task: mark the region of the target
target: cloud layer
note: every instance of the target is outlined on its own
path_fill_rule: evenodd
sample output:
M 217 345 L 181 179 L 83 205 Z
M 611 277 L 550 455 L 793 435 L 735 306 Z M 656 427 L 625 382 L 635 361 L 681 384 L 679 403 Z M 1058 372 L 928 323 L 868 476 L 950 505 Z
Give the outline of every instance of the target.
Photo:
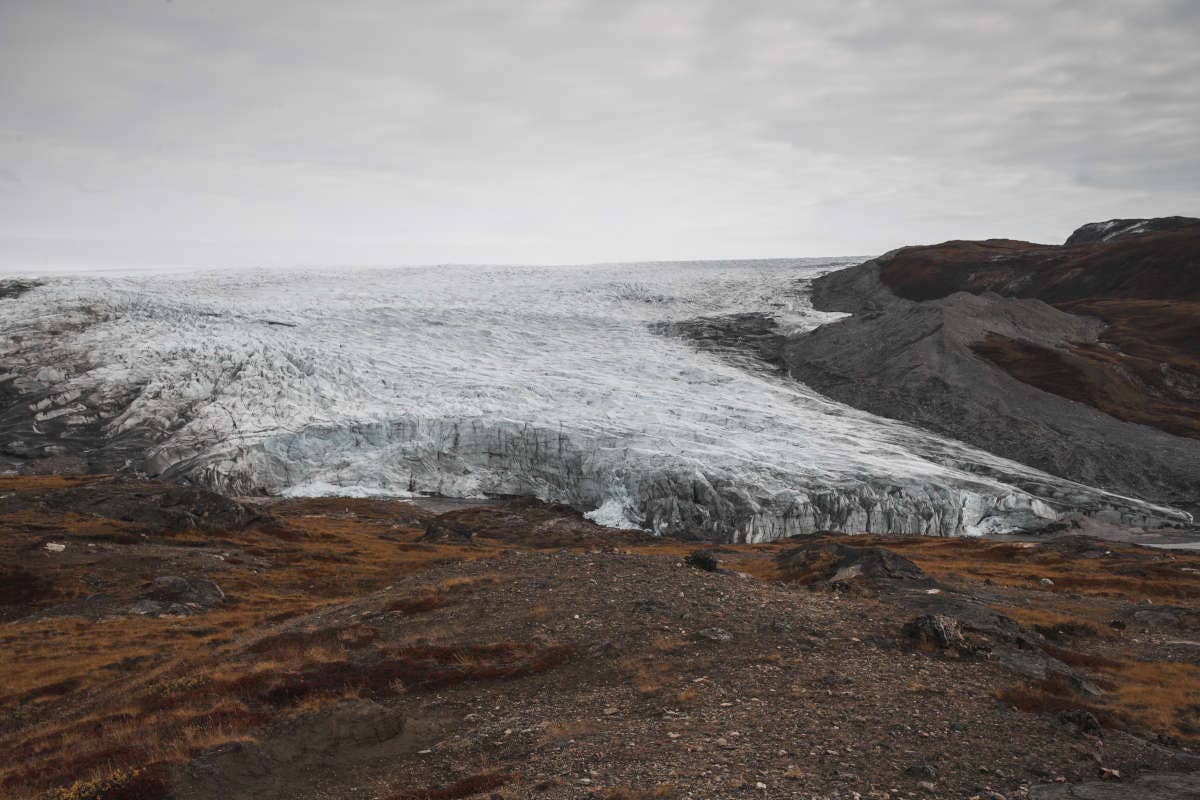
M 771 2 L 564 0 L 522 3 L 472 1 L 340 3 L 62 2 L 0 4 L 0 268 L 470 262 L 561 262 L 870 253 L 911 242 L 994 235 L 1057 241 L 1084 220 L 1200 212 L 1200 5 L 1191 0 L 1011 0 L 994 8 L 952 0 Z

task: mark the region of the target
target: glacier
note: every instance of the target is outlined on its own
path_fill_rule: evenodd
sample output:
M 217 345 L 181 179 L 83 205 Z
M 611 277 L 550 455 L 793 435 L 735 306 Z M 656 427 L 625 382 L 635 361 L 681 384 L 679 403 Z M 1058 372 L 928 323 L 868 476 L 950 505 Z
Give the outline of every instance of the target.
M 139 273 L 50 277 L 21 294 L 0 299 L 0 400 L 9 403 L 0 426 L 0 451 L 14 464 L 72 453 L 104 465 L 204 485 L 228 493 L 483 497 L 522 494 L 570 504 L 603 524 L 713 541 L 760 541 L 820 530 L 966 535 L 1034 528 L 1082 514 L 1128 525 L 1182 521 L 1184 514 L 1066 481 L 919 429 L 844 406 L 747 357 L 707 352 L 683 338 L 663 334 L 663 324 L 746 313 L 767 314 L 784 333 L 802 332 L 843 316 L 815 311 L 808 299 L 812 278 L 860 259 L 777 259 L 546 267 L 476 266 Z

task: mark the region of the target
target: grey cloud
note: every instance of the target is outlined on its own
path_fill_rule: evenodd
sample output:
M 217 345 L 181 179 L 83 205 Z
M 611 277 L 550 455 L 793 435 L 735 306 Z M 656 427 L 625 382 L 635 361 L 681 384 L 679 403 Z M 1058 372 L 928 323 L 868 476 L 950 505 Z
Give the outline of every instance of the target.
M 19 168 L 27 190 L 0 194 L 0 269 L 21 267 L 47 242 L 44 262 L 88 252 L 114 261 L 136 258 L 141 240 L 149 262 L 203 251 L 206 262 L 321 261 L 570 261 L 869 252 L 913 241 L 990 233 L 1056 239 L 1087 218 L 1200 212 L 1200 14 L 1191 0 L 1115 3 L 1015 0 L 989 8 L 964 0 L 767 2 L 576 0 L 518 3 L 452 0 L 436 3 L 175 3 L 48 0 L 0 7 L 0 160 Z

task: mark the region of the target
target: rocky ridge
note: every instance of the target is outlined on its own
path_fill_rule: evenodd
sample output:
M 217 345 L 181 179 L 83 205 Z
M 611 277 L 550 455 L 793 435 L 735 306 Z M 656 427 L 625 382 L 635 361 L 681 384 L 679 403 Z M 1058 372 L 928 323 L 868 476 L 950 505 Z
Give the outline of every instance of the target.
M 1191 507 L 1200 495 L 1200 439 L 1191 434 L 1200 415 L 1200 327 L 1195 304 L 1200 295 L 1200 220 L 1170 218 L 1085 226 L 1064 247 L 999 240 L 904 248 L 815 281 L 813 300 L 818 308 L 850 312 L 853 316 L 786 339 L 779 347 L 779 358 L 791 375 L 838 399 L 876 413 L 914 423 L 1072 480 L 1167 504 Z

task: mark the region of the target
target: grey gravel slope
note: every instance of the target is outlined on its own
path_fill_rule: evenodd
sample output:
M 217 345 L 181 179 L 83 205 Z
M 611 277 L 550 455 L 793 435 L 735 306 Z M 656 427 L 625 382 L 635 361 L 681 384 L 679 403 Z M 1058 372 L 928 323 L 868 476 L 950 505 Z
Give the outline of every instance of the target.
M 813 305 L 822 310 L 850 312 L 853 316 L 787 339 L 781 357 L 791 375 L 830 397 L 873 413 L 910 422 L 1063 477 L 1161 503 L 1193 507 L 1200 495 L 1200 442 L 1116 419 L 1090 407 L 1026 385 L 974 353 L 970 346 L 992 332 L 1053 348 L 1072 342 L 1095 342 L 1103 324 L 1097 320 L 1069 315 L 1039 300 L 958 293 L 934 301 L 914 302 L 897 297 L 879 280 L 879 268 L 891 254 L 823 277 L 814 282 Z

